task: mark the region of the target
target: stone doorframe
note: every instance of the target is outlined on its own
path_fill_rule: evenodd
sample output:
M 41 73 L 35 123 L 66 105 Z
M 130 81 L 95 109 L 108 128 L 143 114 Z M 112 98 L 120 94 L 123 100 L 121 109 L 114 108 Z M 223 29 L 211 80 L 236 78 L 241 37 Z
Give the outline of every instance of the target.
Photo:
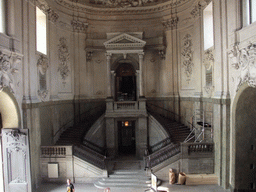
M 113 79 L 114 73 L 112 72 L 111 74 L 111 65 L 115 62 L 111 62 L 112 56 L 115 55 L 123 55 L 123 59 L 127 59 L 128 55 L 136 55 L 138 56 L 139 66 L 137 83 L 139 88 L 139 96 L 142 97 L 144 96 L 143 83 L 143 65 L 144 51 L 144 47 L 146 44 L 146 42 L 142 40 L 142 32 L 138 32 L 136 33 L 107 33 L 107 36 L 109 40 L 104 43 L 105 49 L 106 47 L 107 73 L 107 96 L 108 98 L 112 98 L 114 94 L 111 87 L 112 82 L 114 82 L 110 80 Z

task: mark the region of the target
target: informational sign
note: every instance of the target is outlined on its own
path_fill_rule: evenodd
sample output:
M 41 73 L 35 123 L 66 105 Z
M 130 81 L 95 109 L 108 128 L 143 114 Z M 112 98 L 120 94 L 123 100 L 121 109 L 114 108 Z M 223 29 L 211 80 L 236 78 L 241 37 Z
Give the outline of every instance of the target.
M 151 188 L 156 192 L 157 190 L 157 178 L 152 172 L 151 174 Z

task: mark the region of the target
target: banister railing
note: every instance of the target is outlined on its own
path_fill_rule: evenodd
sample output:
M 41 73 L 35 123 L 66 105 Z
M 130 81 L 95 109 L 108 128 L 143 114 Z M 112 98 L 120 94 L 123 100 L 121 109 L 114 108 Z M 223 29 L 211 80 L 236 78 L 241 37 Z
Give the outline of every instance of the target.
M 145 164 L 146 168 L 152 168 L 166 160 L 174 156 L 179 153 L 181 153 L 180 159 L 181 158 L 185 159 L 194 158 L 210 158 L 214 159 L 214 143 L 196 143 L 191 143 L 171 144 L 145 157 Z
M 93 165 L 102 169 L 105 169 L 105 162 L 106 156 L 103 155 L 85 146 L 81 145 L 77 146 L 41 146 L 41 158 L 65 158 L 65 157 L 74 155 L 92 164 Z
M 148 148 L 150 154 L 151 154 L 164 147 L 170 144 L 171 143 L 171 139 L 172 138 L 168 137 L 167 138 L 151 146 L 149 146 L 149 150 Z
M 84 145 L 89 148 L 103 155 L 105 155 L 106 151 L 107 150 L 103 147 L 101 147 L 85 139 L 84 138 L 83 143 Z
M 102 169 L 105 169 L 106 167 L 105 162 L 106 156 L 102 155 L 103 154 L 98 153 L 91 149 L 83 145 L 78 145 L 80 146 L 74 146 L 73 154 L 78 157 Z
M 180 145 L 178 144 L 169 144 L 169 145 L 163 148 L 152 154 L 145 157 L 145 162 L 146 168 L 151 168 L 157 165 L 170 158 L 179 153 L 180 153 Z

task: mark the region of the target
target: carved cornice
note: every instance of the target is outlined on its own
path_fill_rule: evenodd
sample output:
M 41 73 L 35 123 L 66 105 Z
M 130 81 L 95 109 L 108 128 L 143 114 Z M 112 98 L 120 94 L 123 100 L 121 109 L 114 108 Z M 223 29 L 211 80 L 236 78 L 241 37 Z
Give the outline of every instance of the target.
M 178 7 L 190 1 L 191 0 L 173 0 L 162 3 L 152 6 L 141 6 L 131 7 L 133 6 L 127 7 L 105 8 L 93 7 L 89 5 L 81 4 L 75 4 L 75 6 L 72 2 L 72 0 L 55 0 L 56 3 L 67 8 L 67 9 L 74 10 L 74 9 L 80 12 L 94 13 L 101 14 L 132 14 L 137 13 L 135 14 L 142 13 L 148 14 L 152 12 L 157 12 L 162 11 L 166 9 L 170 9 L 174 7 Z
M 256 44 L 253 44 L 251 43 L 245 48 L 240 49 L 238 45 L 236 45 L 232 48 L 234 49 L 229 52 L 230 62 L 232 67 L 236 70 L 240 71 L 240 74 L 238 78 L 237 91 L 243 83 L 247 83 L 249 85 L 248 86 L 256 88 Z
M 173 17 L 171 18 L 166 20 L 162 22 L 163 26 L 166 30 L 171 29 L 173 29 L 177 27 L 179 19 L 178 17 Z
M 188 79 L 190 79 L 190 78 L 192 74 L 192 69 L 194 65 L 193 62 L 193 58 L 192 43 L 192 39 L 190 34 L 187 34 L 183 39 L 183 43 L 181 55 L 183 60 L 182 63 L 182 65 L 183 69 L 184 67 L 185 73 Z
M 76 20 L 72 20 L 71 23 L 72 28 L 73 26 L 73 30 L 77 32 L 81 32 L 85 33 L 88 27 L 88 23 L 85 23 L 81 21 Z

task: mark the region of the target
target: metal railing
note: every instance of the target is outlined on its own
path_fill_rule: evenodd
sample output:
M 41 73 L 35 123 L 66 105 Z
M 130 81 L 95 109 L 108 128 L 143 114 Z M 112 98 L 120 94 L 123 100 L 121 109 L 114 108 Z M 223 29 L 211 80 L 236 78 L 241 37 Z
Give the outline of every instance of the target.
M 73 155 L 78 157 L 86 161 L 99 168 L 104 169 L 105 169 L 105 162 L 106 156 L 103 155 L 83 145 L 78 145 L 76 146 L 41 146 L 41 158 L 53 158 L 51 157 L 58 158 L 64 158 L 68 156 L 72 156 Z
M 169 145 L 163 148 L 152 154 L 145 157 L 145 162 L 146 168 L 151 168 L 155 166 L 172 157 L 181 152 L 179 144 L 169 144 Z
M 169 137 L 151 146 L 149 146 L 149 150 L 148 148 L 150 154 L 151 154 L 164 147 L 170 144 L 171 142 L 171 138 Z
M 89 148 L 103 155 L 106 155 L 106 148 L 102 147 L 99 146 L 85 139 L 84 138 L 83 143 L 84 145 Z
M 187 121 L 184 117 L 177 114 L 169 110 L 154 104 L 147 102 L 147 107 L 148 111 L 156 112 L 160 110 L 163 113 L 159 113 L 174 121 L 181 123 L 181 120 L 182 118 L 189 127 L 191 132 L 190 133 L 184 141 L 185 143 L 193 140 L 194 138 L 194 142 L 196 142 L 195 131 L 197 129 L 193 124 L 192 122 Z
M 80 146 L 74 146 L 73 155 L 74 155 L 100 168 L 105 170 L 106 166 L 105 162 L 106 156 L 103 155 L 83 145 L 78 145 Z

